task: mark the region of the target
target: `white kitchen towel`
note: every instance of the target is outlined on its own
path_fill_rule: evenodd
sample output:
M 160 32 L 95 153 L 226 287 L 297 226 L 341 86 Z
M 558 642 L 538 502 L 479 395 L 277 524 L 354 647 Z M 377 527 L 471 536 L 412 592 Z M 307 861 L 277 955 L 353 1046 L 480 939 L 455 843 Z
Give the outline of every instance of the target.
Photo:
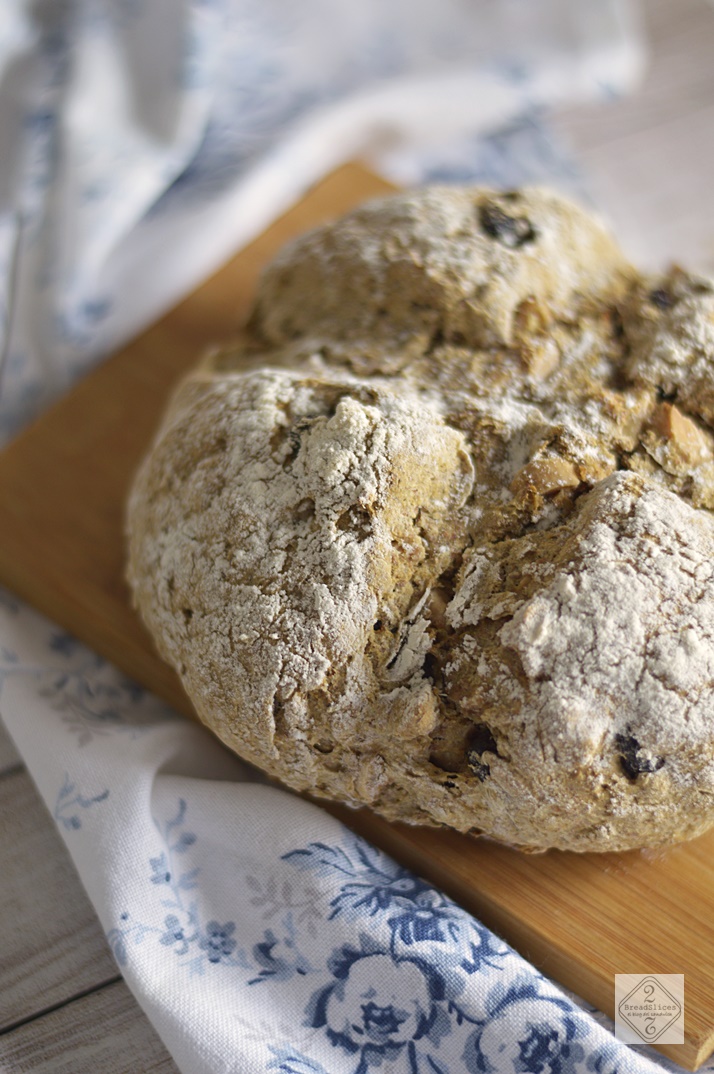
M 574 176 L 533 117 L 557 99 L 619 93 L 637 77 L 641 55 L 628 7 L 614 0 L 364 0 L 348 2 L 260 0 L 3 0 L 0 10 L 0 334 L 2 346 L 0 437 L 6 438 L 92 362 L 153 318 L 284 208 L 308 183 L 350 155 L 364 155 L 397 180 L 552 181 L 572 186 Z M 602 1015 L 582 1008 L 449 899 L 350 833 L 324 812 L 266 784 L 200 727 L 189 724 L 14 598 L 0 593 L 0 709 L 77 865 L 122 972 L 184 1074 L 309 1074 L 455 1074 L 656 1072 L 662 1062 L 616 1043 Z
M 206 730 L 174 714 L 79 643 L 4 593 L 0 602 L 0 704 L 5 720 L 64 838 L 126 980 L 184 1074 L 365 1074 L 376 1069 L 382 1074 L 654 1074 L 679 1069 L 643 1047 L 637 1051 L 615 1040 L 606 1018 L 567 995 L 450 899 L 344 828 L 324 811 L 270 785 L 226 750 Z
M 367 157 L 400 181 L 418 181 L 442 160 L 466 173 L 477 136 L 560 99 L 611 95 L 629 87 L 639 74 L 642 54 L 630 5 L 621 0 L 379 0 L 47 0 L 2 0 L 0 7 L 0 355 L 5 389 L 0 396 L 0 435 L 8 435 L 99 356 L 128 338 L 203 278 L 286 207 L 312 181 L 352 155 Z

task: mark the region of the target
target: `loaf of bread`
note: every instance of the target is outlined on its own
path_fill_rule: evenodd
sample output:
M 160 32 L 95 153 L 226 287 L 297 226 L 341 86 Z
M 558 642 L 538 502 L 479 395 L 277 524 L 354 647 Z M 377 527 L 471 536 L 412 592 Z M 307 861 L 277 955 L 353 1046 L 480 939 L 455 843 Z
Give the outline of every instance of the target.
M 692 839 L 714 820 L 714 286 L 676 267 L 661 278 L 645 278 L 629 265 L 601 221 L 550 191 L 433 188 L 375 201 L 291 243 L 266 270 L 242 340 L 209 356 L 179 387 L 133 487 L 128 510 L 129 574 L 135 601 L 163 656 L 176 668 L 202 720 L 238 754 L 297 790 L 370 807 L 387 818 L 481 833 L 524 849 L 617 850 Z

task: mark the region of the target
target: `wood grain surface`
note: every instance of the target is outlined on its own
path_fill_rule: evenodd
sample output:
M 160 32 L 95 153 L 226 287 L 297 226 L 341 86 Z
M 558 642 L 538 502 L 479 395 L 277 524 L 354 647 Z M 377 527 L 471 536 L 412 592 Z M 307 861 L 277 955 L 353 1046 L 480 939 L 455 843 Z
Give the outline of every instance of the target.
M 155 1031 L 138 1006 L 123 981 L 116 980 L 87 995 L 81 996 L 48 1013 L 42 1018 L 24 1025 L 0 1040 L 0 1069 L 3 1074 L 180 1074 L 176 1066 Z
M 4 728 L 0 725 L 0 1022 L 0 1072 L 8 1074 L 178 1074 L 177 1067 L 119 975 L 100 924 L 80 882 L 68 852 Z
M 170 387 L 205 345 L 238 331 L 262 264 L 287 237 L 382 190 L 386 185 L 358 167 L 350 165 L 310 192 L 303 202 L 152 329 L 88 377 L 13 443 L 0 459 L 0 579 L 154 691 L 189 713 L 191 708 L 172 672 L 161 662 L 131 609 L 122 575 L 124 552 L 122 529 L 123 504 L 135 466 L 147 446 Z M 714 1033 L 714 982 L 708 969 L 714 962 L 714 835 L 660 854 L 579 855 L 554 852 L 531 856 L 453 833 L 388 824 L 369 813 L 330 807 L 340 818 L 452 895 L 545 971 L 604 1010 L 613 1013 L 614 973 L 684 972 L 686 980 L 686 1044 L 661 1049 L 692 1068 L 710 1053 Z
M 0 816 L 4 819 L 0 835 L 0 921 L 2 925 L 0 1011 L 0 1033 L 90 988 L 118 978 L 118 972 L 91 904 L 79 883 L 73 863 L 53 825 L 46 823 L 46 810 L 26 772 L 13 769 L 0 778 Z M 28 888 L 27 876 L 33 876 L 32 888 Z
M 562 108 L 550 117 L 550 126 L 573 147 L 593 198 L 615 224 L 630 255 L 646 264 L 660 265 L 673 257 L 710 271 L 714 268 L 714 224 L 710 177 L 714 171 L 714 8 L 704 0 L 642 0 L 652 55 L 644 84 L 631 96 L 608 104 Z M 17 971 L 16 956 L 43 947 L 47 956 L 33 963 L 32 987 L 14 995 L 21 1022 L 6 1022 L 0 1032 L 0 1069 L 5 1074 L 24 1074 L 28 1071 L 81 1074 L 102 1070 L 110 1074 L 176 1074 L 175 1066 L 123 983 L 106 984 L 106 961 L 95 956 L 104 941 L 98 921 L 91 936 L 82 925 L 78 934 L 96 950 L 79 979 L 101 999 L 82 995 L 67 956 L 67 930 L 54 924 L 57 905 L 89 905 L 52 820 L 29 781 L 8 783 L 9 791 L 0 795 L 0 908 L 4 930 L 0 946 L 0 997 Z M 493 880 L 495 891 L 478 894 L 480 900 L 494 903 L 490 923 L 502 926 L 526 957 L 539 960 L 544 971 L 565 982 L 558 936 L 550 943 L 545 929 L 538 947 L 531 935 L 518 940 L 520 925 L 509 909 L 510 890 Z M 646 934 L 651 894 L 659 881 L 656 858 L 639 873 L 635 854 L 601 861 L 601 868 L 639 883 L 645 909 L 641 932 Z M 579 892 L 575 876 L 568 876 L 566 886 L 573 897 L 598 913 L 600 931 L 611 932 L 610 954 L 632 921 L 619 918 L 619 907 L 598 906 L 599 890 Z M 680 895 L 691 872 L 686 869 L 678 892 L 675 880 L 677 851 L 667 870 L 671 911 L 660 910 L 674 932 L 669 969 L 678 972 L 678 937 L 688 935 L 689 913 L 680 911 Z M 240 320 L 246 292 L 237 287 L 236 306 L 226 313 L 222 300 L 213 305 L 210 281 L 202 299 L 216 329 L 231 331 Z M 697 889 L 686 902 L 696 901 L 695 935 L 711 911 L 712 878 L 705 860 Z M 0 782 L 21 769 L 17 753 L 0 726 Z M 190 308 L 185 323 L 188 339 L 175 341 L 177 362 L 192 362 L 195 346 Z M 551 932 L 562 933 L 566 927 L 557 900 L 551 906 Z M 62 876 L 49 901 L 41 893 L 48 873 Z M 402 856 L 418 867 L 419 845 L 402 845 Z M 712 959 L 705 943 L 695 966 L 702 973 Z M 17 824 L 16 787 L 18 799 L 29 816 L 27 824 Z M 53 994 L 58 998 L 48 1007 L 39 1007 L 35 996 Z M 712 858 L 710 841 L 699 840 L 697 854 Z M 463 900 L 476 908 L 476 892 L 463 891 Z M 697 1005 L 706 1012 L 711 997 L 697 994 Z M 458 899 L 460 888 L 457 859 L 452 891 Z M 353 817 L 369 836 L 370 818 Z M 548 899 L 548 887 L 544 882 L 533 894 Z M 97 1053 L 97 1025 L 107 1046 Z M 672 1049 L 671 1056 L 684 1065 L 683 1051 Z M 687 1004 L 696 982 L 686 979 Z M 384 835 L 397 842 L 401 834 L 394 828 Z M 603 987 L 601 970 L 590 997 Z M 649 941 L 638 955 L 648 963 Z M 549 881 L 558 885 L 557 870 Z
M 0 777 L 10 770 L 22 766 L 21 758 L 14 745 L 10 737 L 4 727 L 0 723 Z

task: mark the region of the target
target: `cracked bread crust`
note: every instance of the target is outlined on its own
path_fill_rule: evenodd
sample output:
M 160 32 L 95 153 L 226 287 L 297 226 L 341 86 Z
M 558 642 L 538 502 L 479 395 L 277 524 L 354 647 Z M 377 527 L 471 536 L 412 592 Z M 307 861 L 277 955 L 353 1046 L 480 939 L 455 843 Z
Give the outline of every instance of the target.
M 368 806 L 389 818 L 480 832 L 524 849 L 617 850 L 665 844 L 696 836 L 714 822 L 714 302 L 713 285 L 678 268 L 655 280 L 636 273 L 598 220 L 551 192 L 435 188 L 373 202 L 289 245 L 266 272 L 244 338 L 210 356 L 179 388 L 133 487 L 128 510 L 129 576 L 137 605 L 164 657 L 177 669 L 201 719 L 238 753 L 297 790 Z

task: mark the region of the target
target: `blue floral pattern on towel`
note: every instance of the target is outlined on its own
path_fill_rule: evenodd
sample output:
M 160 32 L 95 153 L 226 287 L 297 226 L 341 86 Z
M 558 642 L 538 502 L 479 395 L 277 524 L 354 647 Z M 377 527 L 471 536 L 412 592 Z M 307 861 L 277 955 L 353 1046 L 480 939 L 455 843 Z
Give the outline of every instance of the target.
M 22 638 L 25 651 L 0 643 L 0 700 L 6 683 L 13 679 L 32 679 L 37 694 L 54 711 L 60 714 L 61 724 L 81 749 L 98 739 L 106 738 L 118 733 L 133 739 L 143 736 L 163 720 L 174 718 L 171 710 L 142 687 L 127 678 L 69 634 L 58 629 L 24 606 L 5 590 L 0 587 L 0 631 L 14 623 L 17 636 Z M 37 652 L 43 648 L 45 656 L 38 660 Z
M 160 907 L 171 912 L 165 914 L 162 927 L 135 921 L 127 910 L 121 914 L 119 924 L 107 932 L 107 939 L 119 965 L 124 967 L 128 962 L 127 941 L 137 945 L 151 937 L 161 946 L 171 949 L 182 966 L 186 967 L 191 975 L 204 973 L 207 967 L 216 965 L 250 967 L 242 951 L 236 951 L 237 942 L 234 936 L 236 925 L 234 921 L 221 922 L 211 919 L 202 924 L 197 899 L 188 895 L 197 889 L 198 867 L 182 868 L 181 859 L 196 842 L 196 835 L 183 828 L 187 808 L 185 800 L 179 799 L 175 816 L 166 821 L 160 829 L 164 849 L 148 861 L 147 881 L 161 890 Z
M 130 967 L 134 949 L 149 942 L 170 952 L 190 974 L 229 973 L 232 987 L 268 989 L 273 1006 L 302 1004 L 301 1043 L 270 1041 L 268 1069 L 288 1074 L 365 1074 L 375 1070 L 404 1074 L 630 1074 L 637 1067 L 620 1067 L 617 1047 L 585 1013 L 486 928 L 428 884 L 346 829 L 338 843 L 314 842 L 263 862 L 266 878 L 262 884 L 250 873 L 235 880 L 241 892 L 230 920 L 208 917 L 201 890 L 199 866 L 183 864 L 201 842 L 186 826 L 187 806 L 183 798 L 170 818 L 158 826 L 163 848 L 147 862 L 146 884 L 156 889 L 157 913 L 164 913 L 162 926 L 132 919 L 127 911 L 106 936 L 121 967 Z M 238 949 L 238 940 L 249 932 L 249 919 L 259 932 L 250 948 Z M 238 911 L 241 898 L 252 909 Z
M 65 780 L 58 794 L 56 803 L 53 813 L 55 820 L 67 831 L 73 830 L 77 832 L 82 826 L 79 810 L 84 811 L 95 805 L 105 801 L 109 796 L 109 788 L 91 797 L 83 795 L 78 791 L 75 783 L 70 781 L 69 775 L 65 774 Z
M 107 939 L 117 961 L 129 978 L 157 966 L 172 979 L 178 974 L 189 989 L 216 985 L 226 997 L 255 995 L 267 1010 L 290 1011 L 289 1026 L 267 1032 L 246 1021 L 244 1030 L 264 1047 L 266 1069 L 292 1074 L 567 1074 L 645 1074 L 652 1065 L 617 1043 L 595 1018 L 554 986 L 495 935 L 432 886 L 345 828 L 329 828 L 339 836 L 271 850 L 265 843 L 258 858 L 229 865 L 215 859 L 227 846 L 202 836 L 189 796 L 177 795 L 155 810 L 137 883 L 107 929 Z M 75 846 L 92 837 L 107 809 L 118 809 L 123 790 L 79 762 L 88 755 L 97 760 L 120 749 L 142 750 L 145 742 L 171 742 L 184 724 L 167 724 L 167 711 L 98 658 L 11 599 L 2 599 L 0 617 L 19 625 L 0 655 L 0 702 L 8 685 L 25 677 L 37 685 L 62 746 L 76 761 L 74 772 L 68 765 L 52 804 L 55 820 Z M 42 630 L 53 668 L 37 666 L 35 643 Z M 215 876 L 226 877 L 226 890 L 215 892 Z
M 328 960 L 327 967 L 332 977 L 330 983 L 315 992 L 306 1013 L 309 1025 L 324 1029 L 331 1044 L 357 1059 L 355 1074 L 361 1074 L 372 1066 L 380 1066 L 383 1061 L 406 1057 L 412 1069 L 418 1066 L 420 1055 L 451 1032 L 451 1022 L 445 1005 L 446 989 L 444 976 L 427 962 L 415 957 L 396 958 L 365 934 L 361 934 L 358 948 L 348 944 L 334 951 Z M 432 1069 L 439 1069 L 431 1058 Z

